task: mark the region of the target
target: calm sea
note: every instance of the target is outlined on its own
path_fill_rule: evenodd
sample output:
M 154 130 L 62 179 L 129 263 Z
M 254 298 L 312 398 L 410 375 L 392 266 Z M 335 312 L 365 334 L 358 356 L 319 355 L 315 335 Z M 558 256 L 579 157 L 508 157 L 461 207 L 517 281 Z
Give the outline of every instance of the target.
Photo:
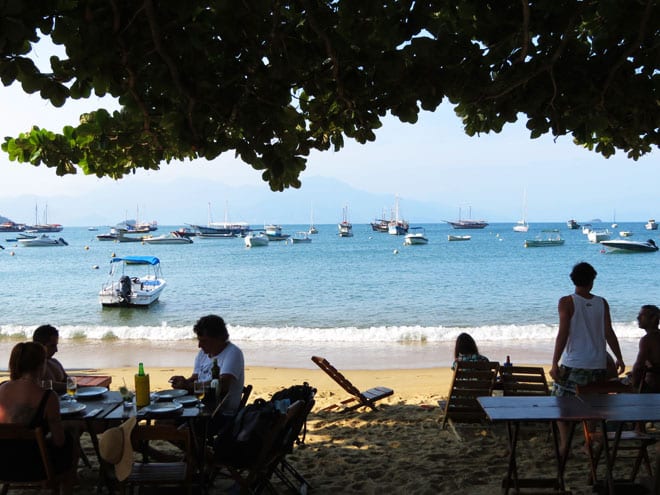
M 48 322 L 61 329 L 60 358 L 69 367 L 145 365 L 190 365 L 196 346 L 191 327 L 198 317 L 213 312 L 225 317 L 233 340 L 244 349 L 247 365 L 311 367 L 310 355 L 323 355 L 340 368 L 407 368 L 449 365 L 455 337 L 465 330 L 475 337 L 483 353 L 498 361 L 510 355 L 513 362 L 548 364 L 557 328 L 556 301 L 574 289 L 568 275 L 574 263 L 588 260 L 598 271 L 594 292 L 607 298 L 628 365 L 632 365 L 641 334 L 634 319 L 641 304 L 660 304 L 659 253 L 635 254 L 604 253 L 599 245 L 589 243 L 580 230 L 568 230 L 563 223 L 532 225 L 528 234 L 512 232 L 512 224 L 493 224 L 483 230 L 454 231 L 446 224 L 424 225 L 430 244 L 423 246 L 403 246 L 403 237 L 373 232 L 369 225 L 355 225 L 353 238 L 339 238 L 336 225 L 321 225 L 311 244 L 270 243 L 269 247 L 246 249 L 242 239 L 196 239 L 192 245 L 153 245 L 96 241 L 95 232 L 67 226 L 59 235 L 69 243 L 68 247 L 27 248 L 5 240 L 14 234 L 0 234 L 0 308 L 0 366 L 4 369 L 9 350 L 17 339 L 30 335 L 36 326 Z M 101 308 L 97 294 L 108 273 L 111 255 L 158 255 L 168 285 L 157 304 L 146 310 Z M 523 241 L 541 234 L 542 229 L 560 229 L 565 246 L 524 249 Z M 660 239 L 657 233 L 645 231 L 642 223 L 622 223 L 613 231 L 633 230 L 633 240 Z M 447 242 L 448 233 L 472 235 L 468 242 Z M 286 225 L 282 231 L 291 234 L 308 226 Z M 156 235 L 177 228 L 161 226 Z

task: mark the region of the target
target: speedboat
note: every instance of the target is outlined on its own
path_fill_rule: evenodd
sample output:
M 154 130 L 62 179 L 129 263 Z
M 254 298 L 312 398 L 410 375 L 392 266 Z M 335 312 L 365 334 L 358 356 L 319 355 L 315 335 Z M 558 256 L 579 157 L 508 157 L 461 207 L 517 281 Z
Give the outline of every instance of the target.
M 309 237 L 307 232 L 301 231 L 295 234 L 295 235 L 291 237 L 291 240 L 292 244 L 307 243 L 311 243 L 312 239 Z
M 471 236 L 469 235 L 448 235 L 448 241 L 467 241 L 471 240 Z
M 606 240 L 601 242 L 602 245 L 607 247 L 611 251 L 641 252 L 653 252 L 658 251 L 658 247 L 652 239 L 648 239 L 647 241 L 636 241 L 621 239 L 617 240 Z
M 160 260 L 154 256 L 128 256 L 124 257 L 115 257 L 111 258 L 110 278 L 102 287 L 99 293 L 99 300 L 102 306 L 111 307 L 146 307 L 157 301 L 160 295 L 166 286 L 166 282 L 162 277 L 160 266 Z M 137 267 L 142 267 L 147 270 L 140 276 L 130 276 L 125 272 Z
M 657 230 L 658 228 L 658 226 L 654 219 L 649 219 L 647 223 L 645 225 L 645 229 L 648 230 Z
M 419 245 L 428 244 L 428 239 L 425 234 L 425 229 L 422 227 L 411 227 L 409 233 L 405 235 L 404 242 L 405 245 Z
M 633 234 L 633 232 L 631 231 L 620 231 L 619 234 L 622 237 L 631 237 Z
M 568 229 L 575 230 L 579 228 L 580 228 L 580 224 L 578 224 L 574 219 L 570 219 L 567 221 L 567 225 Z
M 59 246 L 66 246 L 69 244 L 62 238 L 52 238 L 45 234 L 40 235 L 40 236 L 32 238 L 21 238 L 17 240 L 22 246 L 29 247 Z
M 269 237 L 265 233 L 261 232 L 251 233 L 247 235 L 244 239 L 245 244 L 248 248 L 265 246 L 269 246 Z
M 143 238 L 144 243 L 149 244 L 192 244 L 193 240 L 181 234 L 176 231 L 173 231 L 168 234 L 163 235 L 155 237 L 147 237 Z
M 587 234 L 589 242 L 594 243 L 600 243 L 608 240 L 612 237 L 608 229 L 604 230 L 593 230 Z

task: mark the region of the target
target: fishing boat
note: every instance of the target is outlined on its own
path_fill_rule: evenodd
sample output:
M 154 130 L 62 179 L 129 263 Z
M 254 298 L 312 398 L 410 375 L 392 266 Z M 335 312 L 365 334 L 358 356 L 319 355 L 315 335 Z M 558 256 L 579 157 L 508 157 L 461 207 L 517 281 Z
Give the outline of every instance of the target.
M 352 228 L 352 224 L 348 220 L 348 207 L 349 206 L 345 205 L 342 211 L 342 221 L 338 225 L 338 231 L 339 231 L 338 235 L 341 237 L 352 237 L 353 235 Z
M 428 239 L 426 236 L 424 227 L 412 227 L 406 235 L 404 239 L 404 245 L 421 245 L 428 244 Z
M 384 214 L 381 218 L 377 218 L 372 222 L 370 224 L 373 231 L 382 233 L 386 233 L 388 232 L 389 220 L 385 218 L 384 219 Z
M 191 244 L 194 242 L 190 238 L 180 234 L 176 231 L 169 232 L 171 233 L 155 237 L 147 237 L 143 238 L 143 242 L 147 244 Z
M 257 232 L 251 233 L 245 236 L 244 240 L 246 247 L 250 248 L 255 247 L 261 247 L 269 245 L 269 237 L 265 233 L 261 232 Z
M 569 219 L 567 222 L 567 227 L 572 230 L 576 230 L 580 228 L 580 224 L 579 224 L 573 219 Z
M 228 222 L 228 204 L 226 204 L 224 222 L 215 222 L 212 220 L 211 209 L 211 204 L 209 201 L 208 206 L 208 216 L 207 225 L 187 224 L 199 234 L 233 234 L 233 236 L 229 236 L 225 235 L 224 237 L 233 237 L 238 236 L 243 237 L 250 232 L 250 227 L 248 223 L 244 222 Z
M 448 235 L 448 241 L 452 242 L 457 241 L 467 241 L 471 240 L 471 236 L 469 235 L 450 235 L 452 234 Z
M 7 221 L 0 223 L 0 232 L 23 232 L 26 228 L 26 224 L 19 224 L 14 222 L 8 219 Z
M 17 239 L 18 243 L 23 246 L 28 247 L 36 247 L 59 246 L 66 246 L 69 244 L 62 238 L 52 238 L 45 234 L 32 238 L 23 238 Z
M 587 235 L 589 242 L 594 243 L 600 243 L 603 241 L 608 241 L 611 237 L 611 233 L 606 229 L 604 230 L 594 230 L 590 231 Z
M 99 300 L 102 306 L 111 307 L 115 306 L 126 307 L 146 307 L 157 301 L 160 295 L 166 286 L 166 282 L 162 277 L 159 258 L 153 256 L 128 256 L 124 257 L 113 257 L 110 261 L 111 266 L 109 280 L 103 285 L 99 294 Z M 125 272 L 144 267 L 144 273 L 140 276 L 136 276 L 133 272 L 129 275 Z
M 268 237 L 269 241 L 285 241 L 291 236 L 288 234 L 283 234 L 281 225 L 276 225 L 270 224 L 272 225 L 264 225 L 264 234 Z
M 404 220 L 399 218 L 399 199 L 398 194 L 395 198 L 394 218 L 388 222 L 388 230 L 387 230 L 390 235 L 404 235 L 408 233 L 409 227 L 408 222 Z
M 527 213 L 527 206 L 526 189 L 523 195 L 522 218 L 516 224 L 513 228 L 513 232 L 520 232 L 524 233 L 529 231 L 529 226 L 526 219 Z
M 311 243 L 312 239 L 308 236 L 308 232 L 302 231 L 295 233 L 291 238 L 291 240 L 292 244 L 296 244 Z
M 601 241 L 601 245 L 607 247 L 610 251 L 633 252 L 653 252 L 658 251 L 658 247 L 652 239 L 648 239 L 647 241 L 636 241 L 621 239 L 616 240 L 607 240 Z
M 653 219 L 649 219 L 647 223 L 645 225 L 645 229 L 648 230 L 657 230 L 658 228 L 658 226 L 655 220 Z
M 552 232 L 544 238 L 538 237 L 534 239 L 529 239 L 524 241 L 524 248 L 535 247 L 545 247 L 560 246 L 564 245 L 564 239 L 562 239 L 559 233 Z
M 466 219 L 461 219 L 461 208 L 459 208 L 459 217 L 457 221 L 444 221 L 449 224 L 455 229 L 482 229 L 488 226 L 489 224 L 482 220 L 475 220 L 471 219 L 471 208 L 470 206 L 469 213 L 470 218 Z
M 31 230 L 38 233 L 48 233 L 59 232 L 63 230 L 63 226 L 60 224 L 54 224 L 48 223 L 47 218 L 47 204 L 44 208 L 43 219 L 43 223 L 38 223 L 38 208 L 35 204 L 35 224 L 31 226 L 26 227 L 26 230 Z

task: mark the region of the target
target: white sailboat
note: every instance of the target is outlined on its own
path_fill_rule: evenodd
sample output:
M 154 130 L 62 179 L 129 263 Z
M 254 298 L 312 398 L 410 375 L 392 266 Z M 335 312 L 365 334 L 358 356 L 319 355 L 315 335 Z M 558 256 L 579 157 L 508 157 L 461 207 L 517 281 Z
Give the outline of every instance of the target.
M 311 235 L 312 234 L 318 234 L 318 230 L 315 226 L 314 224 L 313 209 L 313 205 L 312 205 L 310 213 L 310 226 L 307 233 Z
M 526 219 L 527 213 L 527 201 L 526 188 L 523 195 L 522 219 L 518 221 L 516 225 L 513 227 L 513 231 L 518 232 L 528 232 L 529 226 Z

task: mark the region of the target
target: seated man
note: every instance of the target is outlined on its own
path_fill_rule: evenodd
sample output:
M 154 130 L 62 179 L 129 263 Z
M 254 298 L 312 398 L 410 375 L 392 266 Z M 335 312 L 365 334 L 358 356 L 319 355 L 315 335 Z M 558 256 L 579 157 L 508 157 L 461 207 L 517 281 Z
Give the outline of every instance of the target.
M 646 334 L 639 340 L 639 349 L 637 358 L 632 370 L 632 381 L 635 388 L 640 386 L 642 379 L 645 379 L 641 389 L 643 392 L 656 393 L 660 392 L 660 329 L 658 328 L 660 320 L 660 309 L 654 305 L 644 305 L 641 308 L 637 318 L 639 327 L 645 330 Z
M 199 351 L 196 357 L 192 376 L 188 378 L 181 376 L 174 376 L 170 378 L 173 388 L 182 389 L 192 392 L 194 381 L 200 381 L 211 382 L 211 369 L 215 358 L 220 369 L 220 394 L 216 399 L 220 404 L 219 414 L 226 417 L 232 417 L 238 412 L 244 384 L 244 360 L 242 351 L 234 344 L 229 341 L 229 335 L 224 320 L 216 315 L 207 315 L 199 319 L 194 326 L 193 330 L 197 336 Z
M 43 379 L 48 379 L 52 380 L 53 390 L 59 394 L 62 394 L 66 392 L 67 373 L 61 363 L 53 357 L 58 350 L 59 334 L 58 329 L 50 325 L 42 325 L 35 330 L 32 338 L 33 342 L 37 342 L 45 346 L 47 355 L 46 367 Z

